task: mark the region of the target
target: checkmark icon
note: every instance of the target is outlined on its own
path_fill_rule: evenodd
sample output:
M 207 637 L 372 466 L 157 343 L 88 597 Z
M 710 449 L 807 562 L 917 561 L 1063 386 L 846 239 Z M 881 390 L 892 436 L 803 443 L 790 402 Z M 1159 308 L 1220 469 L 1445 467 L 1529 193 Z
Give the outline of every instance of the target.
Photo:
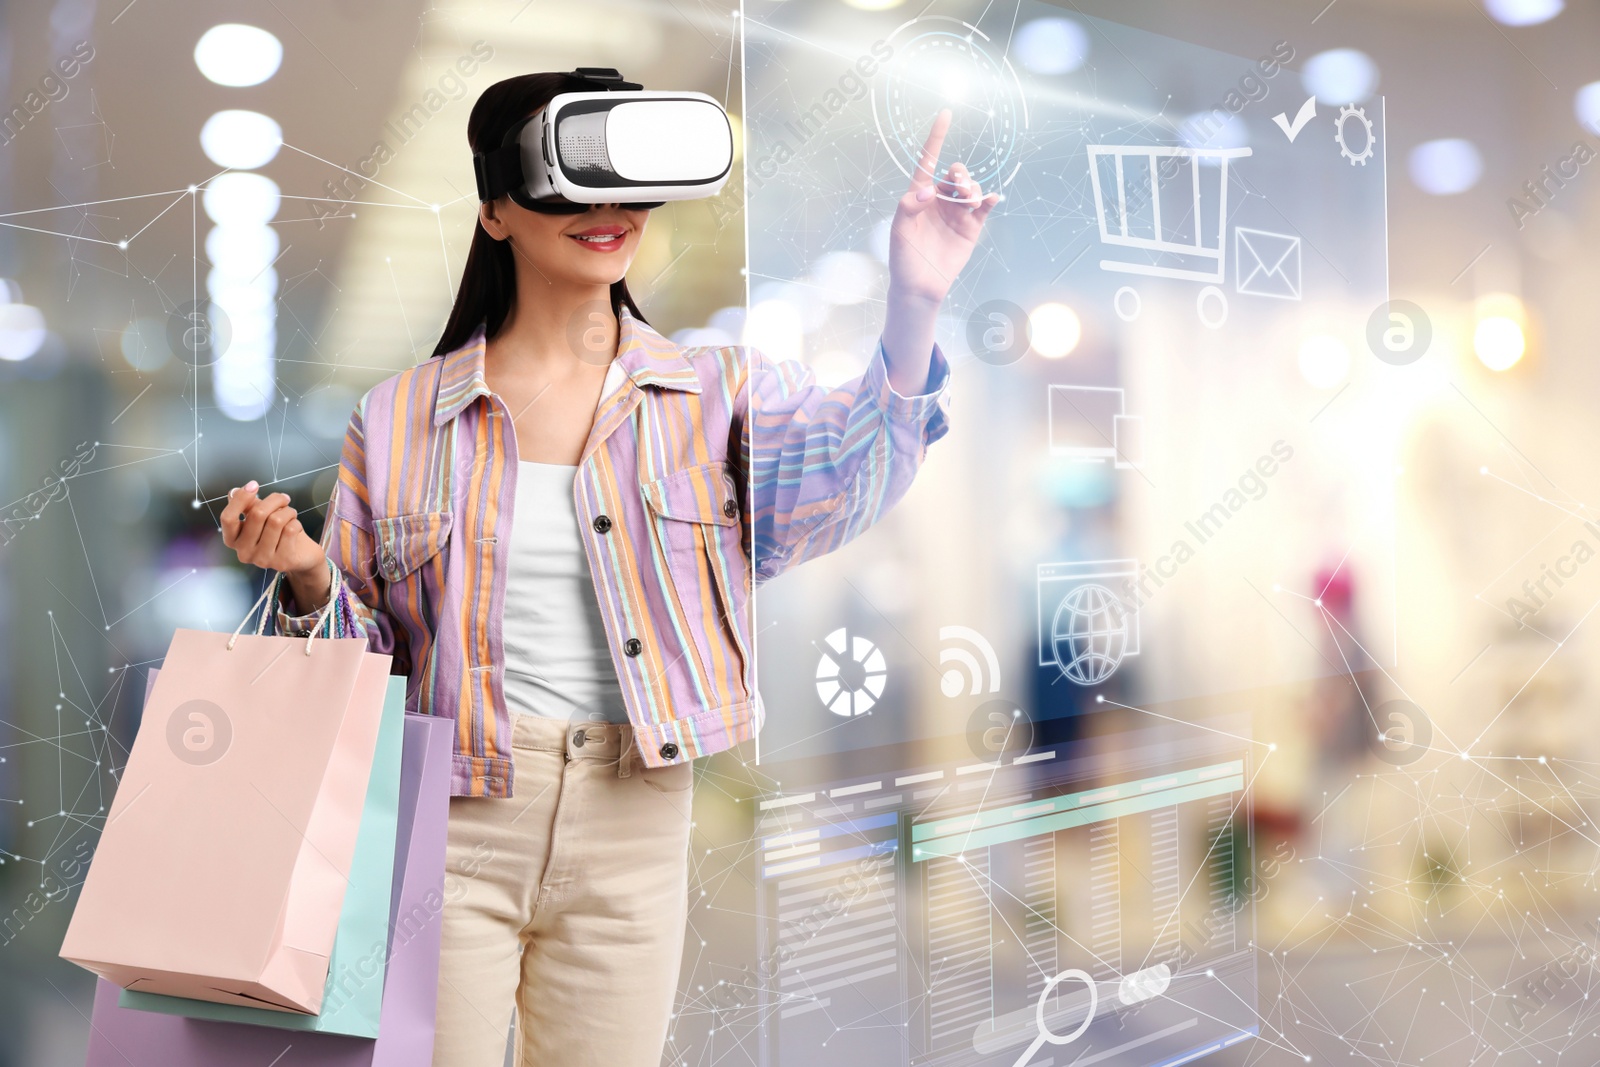
M 1272 121 L 1281 129 L 1292 144 L 1298 134 L 1315 114 L 1315 107 L 1316 97 L 1313 95 L 1306 100 L 1299 110 L 1292 124 L 1288 120 L 1286 114 L 1281 112 L 1273 117 Z

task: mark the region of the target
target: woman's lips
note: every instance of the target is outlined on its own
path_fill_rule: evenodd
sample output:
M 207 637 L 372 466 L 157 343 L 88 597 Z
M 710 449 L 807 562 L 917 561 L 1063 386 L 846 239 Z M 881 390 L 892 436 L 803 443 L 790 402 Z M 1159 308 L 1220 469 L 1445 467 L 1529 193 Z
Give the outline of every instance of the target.
M 581 246 L 595 252 L 613 252 L 618 250 L 625 244 L 626 232 L 606 233 L 582 236 L 576 235 L 566 235 Z

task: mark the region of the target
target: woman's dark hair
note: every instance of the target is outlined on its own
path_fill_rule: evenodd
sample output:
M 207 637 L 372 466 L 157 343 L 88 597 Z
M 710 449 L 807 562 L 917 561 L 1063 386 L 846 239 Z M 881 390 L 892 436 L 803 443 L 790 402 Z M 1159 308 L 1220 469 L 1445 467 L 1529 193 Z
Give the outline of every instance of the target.
M 503 326 L 516 298 L 514 254 L 508 241 L 494 240 L 477 221 L 454 305 L 433 355 L 439 356 L 465 346 L 481 325 L 487 338 L 493 338 Z M 546 72 L 522 75 L 491 84 L 478 98 L 468 119 L 468 140 L 474 154 L 499 148 L 510 127 L 547 104 L 558 93 L 593 88 L 580 80 L 561 73 Z M 610 285 L 610 299 L 613 313 L 617 315 L 624 304 L 639 321 L 645 321 L 627 286 L 625 278 Z

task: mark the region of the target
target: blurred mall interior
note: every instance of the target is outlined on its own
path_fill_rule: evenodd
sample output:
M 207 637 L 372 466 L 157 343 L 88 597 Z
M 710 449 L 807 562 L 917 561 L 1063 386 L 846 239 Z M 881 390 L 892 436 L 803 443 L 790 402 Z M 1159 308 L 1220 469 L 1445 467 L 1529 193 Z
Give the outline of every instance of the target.
M 710 93 L 735 119 L 735 177 L 718 197 L 655 209 L 628 281 L 653 328 L 685 345 L 743 345 L 808 363 L 829 386 L 861 373 L 882 323 L 887 222 L 906 181 L 899 130 L 925 130 L 940 92 L 958 106 L 952 150 L 989 160 L 1004 198 L 941 319 L 939 344 L 952 363 L 951 431 L 888 520 L 854 545 L 757 591 L 767 734 L 699 767 L 688 945 L 667 1062 L 692 1067 L 845 1063 L 1011 1064 L 1020 1050 L 982 1036 L 1039 991 L 1050 969 L 1008 952 L 999 919 L 982 919 L 982 1007 L 937 976 L 938 859 L 895 883 L 899 970 L 857 968 L 861 1004 L 745 989 L 779 922 L 756 870 L 783 804 L 980 756 L 984 700 L 1003 695 L 1095 785 L 1241 759 L 1236 801 L 1158 812 L 1123 830 L 1118 894 L 1130 909 L 1120 949 L 1182 962 L 1206 910 L 1138 873 L 1171 842 L 1180 872 L 1242 918 L 1231 934 L 1253 977 L 1227 990 L 1249 1040 L 1212 1052 L 1203 1063 L 1595 1064 L 1600 851 L 1587 783 L 1599 757 L 1600 641 L 1597 500 L 1600 284 L 1600 6 L 1581 0 L 743 0 L 275 0 L 0 0 L 0 865 L 0 1067 L 65 1067 L 83 1063 L 95 980 L 56 954 L 138 722 L 146 678 L 177 627 L 231 631 L 262 586 L 220 543 L 219 502 L 249 479 L 291 495 L 314 529 L 333 485 L 347 419 L 368 387 L 434 352 L 478 211 L 465 121 L 481 90 L 516 73 L 612 65 L 645 85 Z M 1193 174 L 1227 191 L 1215 298 L 1173 275 L 1115 273 L 1093 146 L 1154 145 L 1239 152 Z M 1152 570 L 1138 625 L 1102 673 L 1087 678 L 1052 659 L 1048 582 L 1085 561 Z M 1097 929 L 1101 832 L 1053 844 L 1058 881 L 1027 920 Z M 819 684 L 833 634 L 849 632 L 885 650 L 887 687 L 871 721 Z M 1142 434 L 1142 458 L 1070 439 L 1078 390 L 1115 390 L 1119 408 L 1084 424 Z M 1273 236 L 1292 243 L 1294 291 L 1261 301 L 1237 260 Z M 956 25 L 975 65 L 930 88 L 911 75 L 925 42 Z M 950 677 L 944 649 L 960 625 L 982 631 L 995 686 Z M 1047 1045 L 1032 1063 L 1157 1063 L 1132 1047 L 1101 1060 Z M 998 885 L 1038 857 L 997 847 L 981 868 Z M 1220 503 L 1226 526 L 1193 530 Z

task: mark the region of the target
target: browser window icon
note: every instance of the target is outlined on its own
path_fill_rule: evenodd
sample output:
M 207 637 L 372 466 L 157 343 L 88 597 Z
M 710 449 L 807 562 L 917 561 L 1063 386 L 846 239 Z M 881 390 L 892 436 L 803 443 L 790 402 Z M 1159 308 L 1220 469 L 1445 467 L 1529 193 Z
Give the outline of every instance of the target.
M 1300 237 L 1240 227 L 1235 227 L 1237 275 L 1236 288 L 1237 293 L 1295 300 L 1301 299 L 1302 243 Z

